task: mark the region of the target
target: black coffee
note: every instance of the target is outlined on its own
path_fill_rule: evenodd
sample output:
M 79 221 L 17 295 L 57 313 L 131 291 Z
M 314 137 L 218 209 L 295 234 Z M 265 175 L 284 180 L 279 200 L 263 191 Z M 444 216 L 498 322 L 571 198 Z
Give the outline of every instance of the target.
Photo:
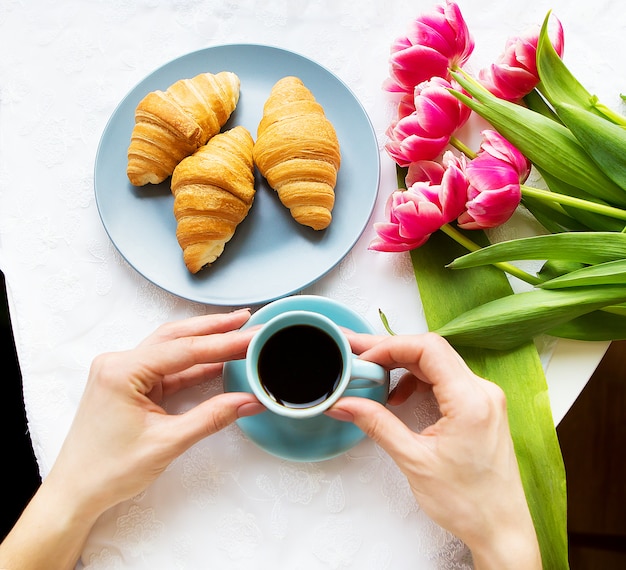
M 260 351 L 258 362 L 258 374 L 266 392 L 277 402 L 287 407 L 310 407 L 325 400 L 336 388 L 342 373 L 343 365 L 340 349 L 328 334 L 315 326 L 307 325 L 295 325 L 276 332 L 267 341 Z

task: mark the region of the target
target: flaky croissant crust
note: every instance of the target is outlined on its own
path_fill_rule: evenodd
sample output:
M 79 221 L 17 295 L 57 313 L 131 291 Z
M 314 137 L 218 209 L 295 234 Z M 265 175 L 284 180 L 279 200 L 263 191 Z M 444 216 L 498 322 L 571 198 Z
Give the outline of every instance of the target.
M 191 156 L 182 160 L 172 175 L 171 188 L 174 195 L 174 214 L 177 221 L 177 239 L 183 251 L 183 257 L 188 270 L 193 273 L 214 262 L 222 253 L 227 242 L 232 238 L 238 225 L 247 215 L 255 196 L 253 157 L 253 140 L 251 134 L 241 125 L 214 136 Z
M 278 81 L 274 86 L 264 106 L 263 116 L 257 129 L 257 141 L 254 147 L 254 160 L 261 173 L 267 180 L 269 185 L 276 190 L 282 203 L 289 208 L 294 219 L 317 230 L 326 228 L 331 223 L 335 196 L 334 191 L 341 160 L 340 148 L 335 129 L 326 117 L 322 107 L 299 78 L 288 76 Z
M 190 79 L 183 79 L 174 83 L 164 92 L 159 90 L 148 93 L 139 103 L 135 112 L 135 122 L 128 151 L 127 175 L 132 185 L 141 186 L 150 183 L 158 184 L 170 176 L 181 160 L 190 155 L 220 131 L 236 107 L 239 97 L 240 81 L 237 75 L 227 70 L 216 74 L 202 73 Z

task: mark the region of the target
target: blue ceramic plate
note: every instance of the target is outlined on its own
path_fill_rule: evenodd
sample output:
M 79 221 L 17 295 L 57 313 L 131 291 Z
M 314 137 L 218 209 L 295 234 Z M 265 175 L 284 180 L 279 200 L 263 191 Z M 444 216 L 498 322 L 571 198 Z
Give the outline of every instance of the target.
M 200 303 L 229 306 L 261 304 L 303 289 L 331 270 L 351 249 L 365 228 L 375 203 L 379 180 L 379 156 L 376 138 L 367 114 L 353 93 L 334 75 L 313 61 L 291 52 L 269 46 L 240 44 L 211 47 L 185 55 L 154 71 L 133 89 L 116 108 L 103 133 L 96 157 L 94 179 L 96 200 L 102 222 L 110 238 L 125 260 L 149 281 L 176 295 Z M 223 130 L 239 125 L 245 126 L 255 139 L 264 104 L 275 82 L 286 74 L 299 76 L 323 107 L 335 127 L 341 145 L 342 159 L 336 189 L 336 202 L 330 227 L 319 232 L 297 224 L 278 200 L 276 193 L 257 175 L 255 202 L 248 216 L 240 225 L 223 253 L 213 265 L 193 275 L 186 269 L 176 237 L 176 225 L 169 179 L 160 184 L 138 188 L 131 185 L 126 177 L 127 155 L 137 103 L 151 90 L 164 90 L 175 81 L 205 72 L 216 73 L 223 70 L 234 71 L 241 80 L 240 98 L 236 109 Z
M 292 419 L 267 411 L 258 415 L 237 420 L 238 425 L 250 440 L 269 453 L 288 460 L 310 462 L 326 460 L 346 452 L 364 438 L 365 434 L 356 425 L 335 420 L 324 415 L 308 419 Z M 318 312 L 328 317 L 341 326 L 357 332 L 375 334 L 374 330 L 368 322 L 349 308 L 333 300 L 318 296 L 298 295 L 278 300 L 267 305 L 254 313 L 244 328 L 265 323 L 276 315 L 289 310 L 304 310 Z M 229 392 L 251 392 L 246 380 L 245 360 L 226 362 L 224 370 L 224 391 Z M 382 403 L 386 403 L 389 387 L 385 385 L 364 389 L 349 389 L 344 395 L 367 397 Z

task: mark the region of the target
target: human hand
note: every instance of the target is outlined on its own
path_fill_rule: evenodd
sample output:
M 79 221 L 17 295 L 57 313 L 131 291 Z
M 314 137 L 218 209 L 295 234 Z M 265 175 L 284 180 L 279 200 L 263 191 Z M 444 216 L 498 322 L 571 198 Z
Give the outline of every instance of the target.
M 353 349 L 363 359 L 375 362 L 389 369 L 404 368 L 408 371 L 390 395 L 389 404 L 397 405 L 405 401 L 413 392 L 432 389 L 440 407 L 441 419 L 418 434 L 413 432 L 396 416 L 382 405 L 365 398 L 351 397 L 342 398 L 327 413 L 338 420 L 352 421 L 387 452 L 406 476 L 418 504 L 432 519 L 464 541 L 472 552 L 476 569 L 541 568 L 541 561 L 535 532 L 523 489 L 507 418 L 505 394 L 498 386 L 473 374 L 461 358 L 443 338 L 430 333 L 423 335 L 384 337 L 364 335 L 349 335 Z
M 196 317 L 164 325 L 133 350 L 101 355 L 94 359 L 77 413 L 54 465 L 12 529 L 0 546 L 0 567 L 38 570 L 49 568 L 51 563 L 60 570 L 74 568 L 88 534 L 98 518 L 106 509 L 141 492 L 179 455 L 196 442 L 227 426 L 239 417 L 251 415 L 266 410 L 251 393 L 220 394 L 181 414 L 169 416 L 159 404 L 164 397 L 219 375 L 225 361 L 244 357 L 255 330 L 237 331 L 251 317 L 248 309 L 227 314 Z
M 237 331 L 250 317 L 249 311 L 243 310 L 227 314 L 196 317 L 163 325 L 133 350 L 101 355 L 94 359 L 84 393 L 71 428 L 46 484 L 59 483 L 58 488 L 71 492 L 74 500 L 80 500 L 97 514 L 145 489 L 174 459 L 195 443 L 227 426 L 239 417 L 253 414 L 264 410 L 253 395 L 245 393 L 218 394 L 182 414 L 168 415 L 160 405 L 162 399 L 183 389 L 216 377 L 222 372 L 223 361 L 244 358 L 253 331 Z

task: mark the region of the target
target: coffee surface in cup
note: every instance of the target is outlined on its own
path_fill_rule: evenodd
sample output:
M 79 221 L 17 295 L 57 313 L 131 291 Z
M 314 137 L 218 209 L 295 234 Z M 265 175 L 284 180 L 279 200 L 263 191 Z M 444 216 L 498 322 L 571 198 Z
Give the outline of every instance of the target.
M 328 398 L 337 387 L 343 371 L 343 362 L 340 349 L 329 334 L 317 327 L 310 325 L 293 325 L 275 332 L 266 342 L 261 349 L 258 360 L 258 374 L 265 391 L 277 402 L 287 407 L 309 407 L 321 402 Z

